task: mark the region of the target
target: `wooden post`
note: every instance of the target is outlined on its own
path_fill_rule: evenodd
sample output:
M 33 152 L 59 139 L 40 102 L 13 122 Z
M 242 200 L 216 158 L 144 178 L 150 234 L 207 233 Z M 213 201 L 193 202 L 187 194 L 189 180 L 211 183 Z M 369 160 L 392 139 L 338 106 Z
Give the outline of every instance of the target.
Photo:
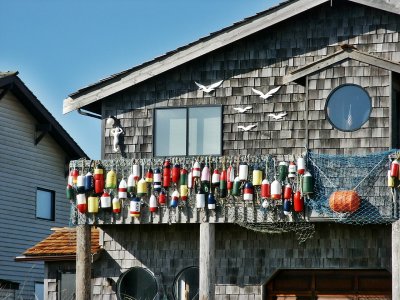
M 200 223 L 200 251 L 199 264 L 200 268 L 199 273 L 199 300 L 213 300 L 215 295 L 215 224 L 205 223 Z
M 91 299 L 91 229 L 90 225 L 86 224 L 81 224 L 76 226 L 76 291 L 76 300 L 87 300 Z
M 400 300 L 400 221 L 397 221 L 392 224 L 392 273 L 392 300 Z

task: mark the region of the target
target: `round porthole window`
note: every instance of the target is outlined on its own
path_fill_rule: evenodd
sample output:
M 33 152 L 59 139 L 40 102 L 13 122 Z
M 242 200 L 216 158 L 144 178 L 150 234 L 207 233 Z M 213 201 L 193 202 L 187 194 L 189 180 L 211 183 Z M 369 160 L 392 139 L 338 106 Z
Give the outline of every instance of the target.
M 326 104 L 326 112 L 329 122 L 337 129 L 343 131 L 355 131 L 361 128 L 362 125 L 368 121 L 372 108 L 371 100 L 367 92 L 361 86 L 350 84 L 342 85 L 333 90 L 328 97 Z
M 158 289 L 157 282 L 153 274 L 149 270 L 139 267 L 133 267 L 127 271 L 122 274 L 119 278 L 117 282 L 117 296 L 119 300 L 135 300 L 144 299 L 153 300 L 157 295 Z
M 175 300 L 199 300 L 199 268 L 193 266 L 182 270 L 175 278 L 173 286 L 173 295 Z

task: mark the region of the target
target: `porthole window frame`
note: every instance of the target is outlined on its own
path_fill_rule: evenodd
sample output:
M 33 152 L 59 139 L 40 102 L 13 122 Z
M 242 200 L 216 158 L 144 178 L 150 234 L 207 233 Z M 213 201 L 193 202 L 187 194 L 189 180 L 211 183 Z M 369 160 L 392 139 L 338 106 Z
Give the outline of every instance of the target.
M 172 289 L 172 295 L 174 300 L 179 300 L 178 297 L 178 295 L 176 295 L 175 288 L 175 286 L 180 277 L 183 273 L 189 269 L 197 269 L 199 273 L 200 272 L 200 268 L 199 267 L 194 265 L 195 266 L 190 266 L 186 267 L 180 271 L 179 272 L 175 277 L 173 282 Z M 200 288 L 200 283 L 198 283 L 198 287 Z M 199 292 L 198 294 L 198 300 L 199 298 Z
M 148 273 L 153 279 L 156 285 L 156 293 L 152 300 L 154 300 L 158 299 L 159 293 L 159 286 L 158 282 L 154 273 L 152 272 L 147 268 L 140 267 L 138 266 L 134 266 L 136 267 L 132 267 L 127 270 L 120 275 L 117 281 L 116 286 L 117 291 L 116 292 L 117 299 L 120 300 L 125 299 L 121 297 L 120 290 L 120 286 L 122 281 L 126 275 L 130 272 L 135 269 L 138 270 L 142 270 Z
M 346 83 L 340 85 L 336 87 L 331 91 L 326 99 L 326 101 L 324 111 L 326 118 L 330 124 L 331 124 L 334 129 L 344 132 L 354 132 L 361 129 L 370 119 L 373 107 L 372 103 L 372 99 L 367 90 L 363 87 L 359 85 L 350 83 Z M 328 114 L 328 108 L 329 102 L 331 99 L 332 95 L 334 95 L 338 90 L 349 86 L 353 86 L 359 88 L 363 92 L 364 92 L 368 99 L 370 104 L 370 109 L 368 115 L 368 116 L 364 122 L 360 125 L 353 129 L 349 130 L 343 129 L 338 127 L 331 119 Z

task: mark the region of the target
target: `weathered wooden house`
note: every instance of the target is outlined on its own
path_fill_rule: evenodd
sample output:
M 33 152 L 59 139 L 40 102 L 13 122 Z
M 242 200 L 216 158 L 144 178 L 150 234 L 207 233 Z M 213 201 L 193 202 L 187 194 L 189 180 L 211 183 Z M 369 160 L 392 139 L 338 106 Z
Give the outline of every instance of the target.
M 64 113 L 79 109 L 103 119 L 102 151 L 104 172 L 116 171 L 119 182 L 137 167 L 145 169 L 158 169 L 169 179 L 169 170 L 164 163 L 166 159 L 187 169 L 196 178 L 196 162 L 200 163 L 200 171 L 234 167 L 234 177 L 239 177 L 238 190 L 225 197 L 220 194 L 221 187 L 208 187 L 210 179 L 194 179 L 188 199 L 184 200 L 172 193 L 185 183 L 162 184 L 167 191 L 166 204 L 137 189 L 136 196 L 120 197 L 122 213 L 92 209 L 96 202 L 88 202 L 89 212 L 77 213 L 74 220 L 81 226 L 97 226 L 101 229 L 100 242 L 105 253 L 92 265 L 92 299 L 149 299 L 156 295 L 176 299 L 392 299 L 400 299 L 399 275 L 400 243 L 395 164 L 389 178 L 386 173 L 396 159 L 399 142 L 400 42 L 400 2 L 391 0 L 290 0 L 141 65 L 111 76 L 72 94 L 64 102 Z M 314 183 L 311 193 L 307 191 L 305 174 L 297 175 L 293 169 L 287 174 L 283 162 L 295 161 L 303 156 Z M 257 165 L 262 171 L 262 179 L 282 184 L 271 186 L 273 200 L 255 181 Z M 302 203 L 283 193 L 288 182 L 305 197 L 304 210 L 294 207 Z M 70 167 L 91 171 L 92 161 L 75 161 Z M 348 190 L 348 197 L 332 198 L 333 192 Z M 250 172 L 241 178 L 241 165 L 246 162 Z M 118 200 L 118 189 L 110 185 L 109 192 Z M 207 186 L 211 200 L 201 198 Z M 299 159 L 297 172 L 303 165 Z M 253 188 L 245 183 L 253 180 Z M 49 269 L 58 269 L 55 263 Z M 156 212 L 149 212 L 150 205 Z
M 0 120 L 2 125 L 0 132 L 0 165 L 3 179 L 0 184 L 0 204 L 2 208 L 0 218 L 0 299 L 37 299 L 34 294 L 43 293 L 44 275 L 43 262 L 16 262 L 14 258 L 49 234 L 52 226 L 67 226 L 70 208 L 65 195 L 65 182 L 68 170 L 68 161 L 87 155 L 82 150 L 20 79 L 17 72 L 0 72 Z

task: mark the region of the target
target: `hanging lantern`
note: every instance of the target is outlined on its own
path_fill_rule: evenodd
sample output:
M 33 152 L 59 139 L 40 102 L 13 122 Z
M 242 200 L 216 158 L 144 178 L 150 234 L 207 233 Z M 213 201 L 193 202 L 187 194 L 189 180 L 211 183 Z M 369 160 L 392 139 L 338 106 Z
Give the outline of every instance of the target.
M 196 208 L 200 209 L 205 207 L 205 194 L 200 191 L 196 194 Z
M 93 190 L 94 188 L 94 179 L 92 173 L 88 172 L 85 176 L 84 181 L 84 188 L 85 192 L 89 192 Z
M 153 175 L 154 177 L 153 171 L 150 167 L 146 173 L 145 180 L 148 183 L 152 183 L 153 181 Z
M 116 197 L 114 197 L 112 201 L 112 205 L 113 213 L 118 214 L 121 212 L 121 203 L 120 199 L 119 199 Z
M 289 174 L 288 173 L 288 178 L 296 178 L 297 168 L 296 164 L 292 161 L 289 164 L 288 170 Z
M 288 175 L 288 166 L 287 162 L 280 162 L 278 168 L 278 177 L 280 182 L 284 182 L 286 179 Z
M 305 162 L 305 161 L 304 157 L 298 157 L 297 160 L 297 172 L 298 174 L 303 175 L 305 172 L 306 167 Z
M 284 189 L 284 199 L 289 200 L 292 198 L 292 188 L 290 184 L 287 184 Z
M 392 178 L 393 177 L 397 177 L 396 178 L 399 176 L 399 161 L 396 159 L 392 161 L 390 169 L 391 173 Z
M 135 181 L 137 182 L 140 178 L 140 165 L 138 164 L 133 164 L 132 167 L 132 173 Z
M 262 183 L 262 170 L 260 170 L 257 166 L 253 169 L 252 178 L 252 182 L 253 186 L 260 186 Z
M 141 178 L 137 184 L 137 196 L 140 197 L 141 197 L 146 195 L 148 190 L 147 187 L 147 183 L 144 178 Z
M 214 169 L 212 177 L 212 186 L 217 187 L 220 185 L 220 174 L 218 170 L 219 169 Z
M 179 192 L 176 190 L 175 189 L 171 196 L 170 207 L 176 208 L 178 206 L 179 196 Z
M 194 179 L 199 178 L 200 178 L 201 174 L 201 170 L 200 165 L 198 161 L 195 161 L 192 168 L 192 175 Z
M 87 205 L 86 196 L 83 192 L 82 194 L 78 194 L 76 197 L 77 205 L 77 210 L 81 213 L 83 214 L 87 212 Z
M 137 218 L 140 217 L 141 204 L 140 203 L 140 198 L 136 197 L 135 197 L 131 199 L 130 204 L 130 216 Z
M 167 196 L 165 191 L 163 190 L 161 190 L 159 194 L 159 198 L 158 201 L 160 205 L 166 205 L 167 200 Z
M 180 174 L 180 166 L 179 164 L 175 164 L 173 167 L 171 172 L 172 182 L 176 184 L 179 182 Z
M 391 170 L 388 170 L 388 187 L 394 188 L 395 186 L 395 177 L 392 177 L 391 174 Z
M 73 185 L 67 184 L 66 191 L 66 196 L 68 200 L 73 200 L 74 196 L 74 190 L 72 186 Z
M 88 212 L 91 213 L 98 213 L 99 207 L 99 198 L 96 196 L 90 196 L 88 199 Z
M 298 191 L 294 194 L 293 199 L 293 210 L 296 212 L 302 212 L 304 209 L 304 199 L 301 195 L 301 193 L 302 192 Z
M 211 192 L 208 196 L 208 209 L 213 210 L 215 209 L 216 205 L 216 201 L 214 196 Z
M 309 172 L 305 172 L 304 176 L 303 174 L 302 191 L 303 195 L 313 194 L 313 180 L 312 176 Z
M 161 184 L 162 180 L 161 171 L 159 168 L 157 168 L 154 170 L 153 179 L 154 180 L 153 183 L 154 191 L 159 192 L 161 191 Z
M 245 163 L 241 163 L 239 166 L 239 179 L 242 181 L 246 181 L 248 177 L 248 165 Z
M 77 178 L 77 185 L 76 183 L 78 193 L 84 193 L 85 189 L 85 182 L 84 184 L 85 180 L 84 181 L 85 177 L 84 175 L 79 175 Z
M 118 191 L 118 198 L 121 199 L 126 199 L 127 197 L 127 184 L 125 180 L 126 179 L 122 179 L 119 184 Z
M 251 182 L 247 182 L 244 184 L 243 195 L 243 200 L 246 201 L 253 201 L 254 188 Z
M 281 199 L 282 189 L 281 184 L 278 180 L 274 180 L 271 184 L 271 198 L 275 200 L 277 200 Z
M 228 167 L 227 174 L 227 188 L 229 192 L 233 189 L 233 185 L 235 178 L 235 174 L 233 166 L 229 166 L 231 167 Z
M 106 181 L 105 188 L 108 189 L 113 189 L 117 188 L 117 176 L 114 170 L 113 169 L 109 171 L 106 176 Z
M 266 179 L 265 178 L 262 182 L 261 187 L 261 195 L 262 199 L 267 199 L 271 197 L 271 186 L 268 180 Z
M 101 209 L 106 211 L 111 210 L 112 207 L 110 194 L 105 191 L 104 192 L 100 198 L 100 205 Z
M 225 198 L 227 195 L 227 171 L 225 169 L 221 171 L 220 178 L 220 184 L 219 188 L 220 194 L 220 198 Z
M 231 192 L 233 196 L 240 196 L 241 192 L 240 186 L 241 188 L 241 182 L 239 176 L 237 176 L 234 181 L 233 184 L 232 192 Z
M 166 189 L 168 189 L 170 185 L 171 177 L 170 163 L 169 160 L 165 160 L 163 166 L 163 181 L 162 186 Z
M 149 211 L 152 212 L 156 212 L 158 207 L 157 205 L 157 201 L 155 195 L 152 194 L 149 199 Z
M 283 209 L 284 215 L 290 215 L 291 213 L 291 201 L 287 199 L 284 199 L 283 205 Z

